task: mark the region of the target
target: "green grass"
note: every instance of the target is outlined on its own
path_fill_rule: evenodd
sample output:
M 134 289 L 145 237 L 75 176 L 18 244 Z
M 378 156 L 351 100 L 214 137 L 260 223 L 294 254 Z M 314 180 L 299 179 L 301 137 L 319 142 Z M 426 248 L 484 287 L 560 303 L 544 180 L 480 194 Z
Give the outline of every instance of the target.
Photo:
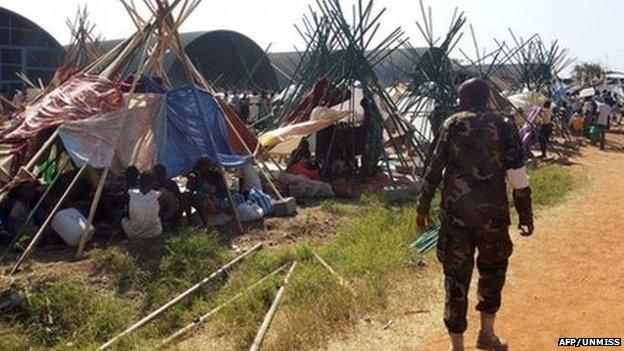
M 532 199 L 535 206 L 549 206 L 557 204 L 564 199 L 566 194 L 577 188 L 583 184 L 583 180 L 581 175 L 573 172 L 564 166 L 556 165 L 548 165 L 538 168 L 529 169 L 530 182 L 532 190 Z
M 145 349 L 155 345 L 174 331 L 233 296 L 278 267 L 294 260 L 299 263 L 264 346 L 264 350 L 315 349 L 368 314 L 386 308 L 392 288 L 407 277 L 414 288 L 411 298 L 425 300 L 438 292 L 429 284 L 438 272 L 433 254 L 419 255 L 409 248 L 409 244 L 417 235 L 414 225 L 414 204 L 392 207 L 381 203 L 377 198 L 368 196 L 356 203 L 329 201 L 322 204 L 324 211 L 351 218 L 329 241 L 322 243 L 311 241 L 265 250 L 246 259 L 225 276 L 221 277 L 118 345 L 117 349 Z M 96 273 L 108 276 L 114 291 L 98 288 L 68 278 L 28 290 L 28 299 L 22 308 L 9 316 L 3 316 L 0 330 L 8 329 L 10 337 L 0 337 L 0 350 L 92 349 L 211 273 L 236 255 L 219 243 L 215 232 L 188 230 L 149 244 L 136 243 L 123 247 L 113 247 L 95 251 Z M 209 325 L 223 334 L 236 349 L 248 349 L 283 277 L 277 276 L 252 290 L 214 316 Z M 535 209 L 555 204 L 579 184 L 579 177 L 566 168 L 559 166 L 547 166 L 530 171 Z M 320 265 L 312 255 L 316 252 L 353 284 L 357 295 L 353 295 Z M 427 263 L 426 268 L 415 268 L 409 262 L 422 259 Z

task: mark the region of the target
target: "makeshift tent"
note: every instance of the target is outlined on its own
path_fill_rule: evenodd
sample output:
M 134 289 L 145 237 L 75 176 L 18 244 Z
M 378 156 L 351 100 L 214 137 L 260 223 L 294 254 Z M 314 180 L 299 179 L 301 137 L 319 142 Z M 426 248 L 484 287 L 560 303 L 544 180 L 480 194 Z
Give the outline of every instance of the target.
M 208 155 L 215 164 L 227 167 L 238 167 L 248 162 L 251 158 L 235 155 L 228 143 L 227 137 L 226 122 L 218 104 L 213 96 L 192 86 L 188 86 L 173 90 L 167 93 L 167 111 L 166 126 L 162 137 L 164 144 L 159 154 L 159 158 L 165 165 L 172 176 L 190 171 L 193 164 L 200 155 Z
M 330 125 L 324 129 L 316 131 L 316 160 L 321 163 L 325 180 L 330 180 L 329 167 L 332 162 L 346 157 L 351 180 L 371 178 L 380 165 L 384 170 L 386 175 L 392 179 L 397 169 L 405 170 L 416 181 L 414 171 L 419 163 L 418 157 L 413 157 L 419 153 L 414 136 L 416 132 L 396 113 L 396 106 L 380 83 L 375 68 L 381 61 L 404 43 L 402 30 L 396 29 L 384 38 L 376 38 L 377 28 L 384 10 L 376 11 L 372 1 L 359 2 L 354 9 L 353 20 L 349 21 L 339 2 L 335 0 L 320 0 L 309 16 L 304 16 L 304 29 L 299 30 L 306 43 L 306 47 L 291 78 L 289 93 L 284 95 L 285 101 L 274 122 L 274 128 L 285 127 L 309 121 L 311 113 L 319 107 L 347 113 L 338 126 Z M 382 43 L 375 46 L 374 42 Z
M 3 162 L 9 177 L 16 175 L 23 165 L 23 171 L 11 181 L 18 182 L 20 177 L 38 177 L 37 171 L 31 172 L 38 161 L 46 156 L 59 135 L 71 158 L 79 168 L 73 180 L 48 215 L 45 221 L 13 268 L 13 274 L 36 244 L 54 216 L 88 167 L 102 169 L 88 217 L 86 228 L 90 228 L 109 172 L 133 164 L 145 167 L 162 160 L 173 175 L 190 169 L 192 157 L 207 153 L 216 164 L 223 166 L 242 165 L 262 149 L 257 140 L 235 114 L 214 97 L 212 90 L 182 50 L 177 30 L 181 24 L 198 5 L 200 0 L 174 0 L 172 4 L 165 0 L 145 0 L 150 15 L 148 19 L 140 17 L 133 1 L 121 1 L 137 28 L 137 32 L 83 69 L 80 73 L 49 92 L 45 92 L 16 118 L 17 124 L 4 128 L 0 147 L 5 153 Z M 190 79 L 197 85 L 172 90 L 162 64 L 163 56 L 169 54 L 176 55 Z M 157 76 L 163 81 L 164 87 L 155 86 L 145 75 Z M 231 206 L 233 215 L 240 231 L 242 226 L 235 206 Z M 83 233 L 78 250 L 80 256 L 88 233 Z M 156 95 L 135 95 L 139 89 L 146 91 L 155 91 Z M 228 190 L 229 204 L 236 204 Z M 272 191 L 281 199 L 279 192 L 273 186 Z M 263 173 L 271 185 L 270 175 Z M 238 140 L 230 146 L 230 140 Z M 129 67 L 138 67 L 135 72 Z M 53 131 L 51 138 L 45 138 Z

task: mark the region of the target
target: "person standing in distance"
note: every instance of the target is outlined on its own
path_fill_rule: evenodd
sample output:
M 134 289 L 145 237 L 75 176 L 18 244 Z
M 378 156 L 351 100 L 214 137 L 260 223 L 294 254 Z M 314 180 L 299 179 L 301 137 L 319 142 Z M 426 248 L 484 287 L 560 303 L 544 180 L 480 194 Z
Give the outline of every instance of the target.
M 449 117 L 441 127 L 430 161 L 425 170 L 423 190 L 418 203 L 416 223 L 421 228 L 425 228 L 432 222 L 429 215 L 431 202 L 437 187 L 442 181 L 441 224 L 436 256 L 443 266 L 446 293 L 444 319 L 450 337 L 451 351 L 464 351 L 463 334 L 467 328 L 468 294 L 476 253 L 476 262 L 479 273 L 477 310 L 481 313 L 481 325 L 476 346 L 480 349 L 500 351 L 509 350 L 506 342 L 494 333 L 495 315 L 501 306 L 501 292 L 505 281 L 508 260 L 513 250 L 508 228 L 511 223 L 506 188 L 506 179 L 513 188 L 514 205 L 519 214 L 520 223 L 518 227 L 521 235 L 530 236 L 533 232 L 533 219 L 531 202 L 531 193 L 524 163 L 524 156 L 517 130 L 511 121 L 487 109 L 487 103 L 490 93 L 488 85 L 482 79 L 468 79 L 459 88 L 460 101 L 459 112 Z

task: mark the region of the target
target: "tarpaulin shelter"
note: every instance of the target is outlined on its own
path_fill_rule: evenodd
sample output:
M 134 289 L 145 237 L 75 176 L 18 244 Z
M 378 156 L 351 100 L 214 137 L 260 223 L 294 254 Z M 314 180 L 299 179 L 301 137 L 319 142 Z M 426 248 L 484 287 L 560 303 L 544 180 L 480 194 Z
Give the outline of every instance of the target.
M 45 92 L 20 115 L 17 125 L 11 126 L 4 131 L 0 144 L 14 154 L 27 155 L 11 166 L 11 176 L 17 174 L 17 169 L 28 161 L 22 173 L 30 174 L 35 164 L 47 155 L 59 136 L 78 171 L 12 270 L 13 274 L 41 236 L 54 216 L 88 167 L 102 170 L 87 220 L 87 229 L 93 221 L 108 174 L 133 163 L 145 169 L 155 162 L 163 162 L 172 176 L 188 171 L 199 155 L 207 154 L 223 171 L 223 167 L 240 165 L 249 161 L 261 148 L 257 140 L 237 116 L 212 94 L 212 89 L 184 53 L 176 31 L 201 0 L 175 0 L 170 4 L 165 0 L 145 0 L 151 13 L 149 19 L 142 18 L 132 2 L 122 1 L 137 28 L 137 32 L 84 68 L 82 72 L 49 92 Z M 143 77 L 149 75 L 163 78 L 164 83 L 168 82 L 163 65 L 163 55 L 175 54 L 194 85 L 173 90 L 170 86 L 159 87 Z M 235 206 L 231 206 L 233 216 L 241 232 L 242 226 Z M 84 248 L 87 233 L 82 234 L 78 251 L 79 256 Z M 139 57 L 136 71 L 130 69 Z M 232 196 L 228 190 L 229 203 L 234 204 Z M 45 143 L 41 143 L 44 137 L 52 133 Z M 148 94 L 137 94 L 139 89 L 144 90 Z M 39 147 L 32 147 L 34 139 Z M 271 179 L 263 172 L 271 186 Z M 25 153 L 25 146 L 30 151 L 38 151 Z M 274 186 L 273 191 L 281 198 Z
M 227 167 L 237 167 L 250 161 L 250 156 L 242 156 L 235 153 L 229 143 L 226 118 L 215 98 L 209 93 L 191 85 L 172 90 L 164 94 L 126 94 L 126 108 L 107 114 L 103 114 L 89 119 L 66 123 L 59 128 L 59 133 L 65 147 L 76 165 L 88 164 L 95 168 L 111 167 L 112 171 L 120 172 L 131 164 L 142 170 L 148 170 L 157 163 L 163 164 L 167 169 L 169 177 L 175 177 L 189 172 L 197 159 L 206 154 L 215 164 Z
M 190 171 L 193 164 L 201 155 L 208 155 L 214 163 L 226 167 L 237 167 L 249 162 L 250 156 L 241 156 L 234 153 L 228 142 L 226 120 L 215 98 L 207 92 L 200 90 L 193 86 L 187 86 L 170 91 L 166 95 L 166 106 L 167 112 L 164 127 L 161 131 L 162 145 L 159 151 L 159 160 L 166 166 L 170 176 L 174 176 Z

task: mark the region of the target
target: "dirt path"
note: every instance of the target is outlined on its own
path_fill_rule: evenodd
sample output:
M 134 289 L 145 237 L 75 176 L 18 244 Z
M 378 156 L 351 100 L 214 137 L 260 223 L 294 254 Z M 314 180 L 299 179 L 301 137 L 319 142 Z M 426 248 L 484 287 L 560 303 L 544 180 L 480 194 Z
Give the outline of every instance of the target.
M 527 239 L 514 236 L 515 246 L 503 298 L 503 306 L 497 321 L 497 329 L 510 343 L 514 351 L 556 350 L 559 337 L 624 337 L 624 247 L 624 154 L 622 148 L 624 136 L 609 135 L 612 150 L 601 152 L 592 147 L 583 148 L 581 158 L 575 160 L 590 183 L 585 189 L 571 196 L 563 203 L 542 212 L 536 222 L 537 231 L 534 237 Z M 354 334 L 330 345 L 329 350 L 409 350 L 444 351 L 448 349 L 446 335 L 441 320 L 441 302 L 443 297 L 439 294 L 429 311 L 419 314 L 396 314 L 394 325 L 387 328 L 371 323 L 359 325 Z M 478 326 L 475 304 L 475 289 L 471 293 L 471 308 L 469 312 L 469 329 L 466 335 L 467 350 L 473 350 Z

